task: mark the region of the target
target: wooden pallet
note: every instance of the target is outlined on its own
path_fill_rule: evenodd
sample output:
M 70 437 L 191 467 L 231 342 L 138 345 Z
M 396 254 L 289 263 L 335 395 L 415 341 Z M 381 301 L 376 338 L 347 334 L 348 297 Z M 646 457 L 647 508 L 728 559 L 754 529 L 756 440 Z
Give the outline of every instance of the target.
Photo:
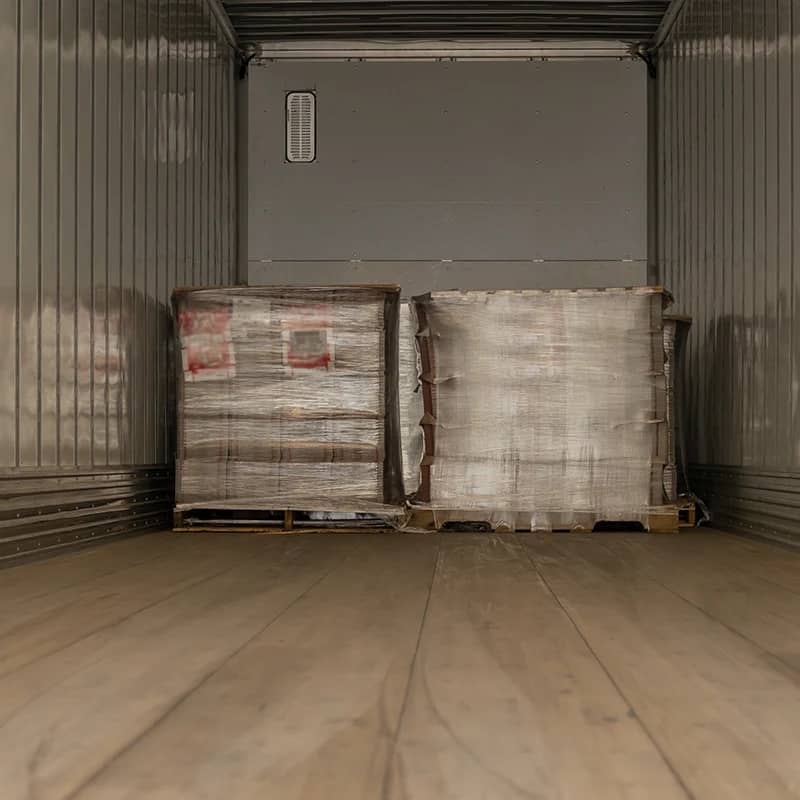
M 271 510 L 234 512 L 222 509 L 207 509 L 175 510 L 173 530 L 177 532 L 286 534 L 295 533 L 383 533 L 399 530 L 431 532 L 453 530 L 484 532 L 510 530 L 509 526 L 493 522 L 485 512 L 470 510 L 434 510 L 416 507 L 409 510 L 405 518 L 398 517 L 394 526 L 388 518 L 318 521 L 308 519 L 308 513 L 292 510 Z M 651 510 L 641 523 L 641 528 L 652 533 L 673 533 L 690 523 L 678 520 L 681 509 L 670 505 Z M 631 524 L 606 519 L 600 514 L 583 513 L 577 524 L 560 525 L 555 520 L 549 529 L 555 532 L 578 532 L 609 531 L 629 529 Z M 515 531 L 530 532 L 529 527 L 517 526 Z
M 678 504 L 678 510 L 679 528 L 691 528 L 695 527 L 697 523 L 696 510 L 696 504 L 692 501 L 681 500 Z
M 473 510 L 434 510 L 422 508 L 412 508 L 405 528 L 419 530 L 442 531 L 450 530 L 496 531 L 511 530 L 508 525 L 498 524 L 484 512 Z M 630 529 L 631 523 L 605 519 L 602 514 L 593 514 L 588 512 L 580 515 L 579 522 L 568 525 L 558 523 L 558 514 L 548 530 L 555 532 L 575 532 L 582 533 Z M 664 506 L 653 509 L 645 516 L 640 524 L 642 530 L 652 533 L 676 533 L 679 529 L 679 508 L 672 506 Z M 530 532 L 530 528 L 518 524 L 513 530 L 520 532 Z
M 396 530 L 386 519 L 373 519 L 335 520 L 325 521 L 304 519 L 308 513 L 285 509 L 279 510 L 245 511 L 235 513 L 225 509 L 175 509 L 173 513 L 173 531 L 184 533 L 236 533 L 282 534 L 301 533 L 356 533 L 389 532 Z

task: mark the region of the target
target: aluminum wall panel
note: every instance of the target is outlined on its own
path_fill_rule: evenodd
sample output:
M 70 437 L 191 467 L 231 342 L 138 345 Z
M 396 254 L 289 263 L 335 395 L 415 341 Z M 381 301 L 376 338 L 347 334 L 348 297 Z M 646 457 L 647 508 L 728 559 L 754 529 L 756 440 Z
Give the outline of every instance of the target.
M 103 475 L 116 476 L 113 502 L 135 517 L 135 501 L 123 503 L 125 479 L 140 492 L 160 499 L 162 516 L 153 515 L 152 499 L 147 501 L 147 519 L 161 521 L 169 504 L 163 489 L 163 469 L 171 461 L 169 347 L 170 343 L 169 296 L 174 285 L 235 282 L 236 267 L 235 116 L 233 112 L 234 51 L 222 22 L 207 0 L 7 0 L 0 5 L 0 103 L 7 112 L 0 116 L 0 235 L 7 248 L 0 270 L 0 332 L 6 345 L 0 351 L 0 496 L 41 476 L 67 492 Z M 0 539 L 16 542 L 9 553 L 36 547 L 36 532 L 56 527 L 57 512 L 49 511 L 46 524 L 28 525 L 27 514 L 37 514 L 35 493 L 24 493 L 32 502 L 18 501 L 21 524 L 3 523 Z M 148 476 L 157 476 L 157 486 L 149 487 Z
M 698 491 L 706 493 L 719 520 L 746 529 L 800 536 L 800 520 L 793 511 L 800 505 L 800 327 L 794 319 L 800 313 L 797 250 L 800 233 L 800 145 L 796 133 L 800 119 L 800 8 L 794 0 L 749 3 L 738 0 L 689 0 L 659 53 L 659 256 L 665 284 L 676 294 L 677 310 L 695 318 L 685 367 L 691 388 L 689 444 Z
M 541 288 L 557 273 L 555 286 L 627 285 L 647 280 L 647 72 L 639 60 L 606 59 L 523 62 L 254 63 L 249 70 L 248 251 L 249 283 L 310 283 L 326 275 L 326 282 L 375 281 L 389 273 L 407 294 L 416 287 L 428 292 L 439 279 L 443 288 Z M 294 90 L 315 90 L 317 115 L 317 157 L 312 164 L 286 162 L 285 94 Z

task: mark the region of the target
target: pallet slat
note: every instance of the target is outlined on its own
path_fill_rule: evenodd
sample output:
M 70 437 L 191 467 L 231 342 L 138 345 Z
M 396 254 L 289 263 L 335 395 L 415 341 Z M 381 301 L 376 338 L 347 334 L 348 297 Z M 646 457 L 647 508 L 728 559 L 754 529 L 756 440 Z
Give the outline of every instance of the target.
M 682 528 L 690 528 L 696 526 L 696 506 L 694 502 L 679 503 L 678 510 L 679 526 Z
M 450 510 L 415 508 L 411 510 L 406 527 L 416 529 L 436 531 L 446 530 L 450 526 L 456 527 L 463 526 L 474 529 L 479 526 L 486 530 L 508 530 L 512 528 L 518 532 L 530 532 L 530 527 L 518 524 L 513 526 L 491 519 L 490 515 L 474 510 Z M 603 530 L 613 530 L 615 526 L 622 528 L 630 522 L 611 519 L 601 513 L 580 512 L 580 523 L 567 525 L 557 522 L 564 514 L 554 514 L 555 520 L 546 528 L 542 528 L 541 532 L 593 532 L 600 524 Z M 674 506 L 663 506 L 652 509 L 649 513 L 644 514 L 639 522 L 646 531 L 654 533 L 671 533 L 679 531 L 679 509 Z
M 175 509 L 173 517 L 173 531 L 185 533 L 203 532 L 228 533 L 236 532 L 270 534 L 311 533 L 327 533 L 384 532 L 396 530 L 386 519 L 378 518 L 373 519 L 331 520 L 304 520 L 298 517 L 303 513 L 293 509 L 265 509 L 261 511 L 247 511 L 245 516 L 239 519 L 230 516 L 230 509 L 202 509 L 202 515 L 198 517 L 197 510 Z
M 280 510 L 248 511 L 247 516 L 239 520 L 224 516 L 222 509 L 216 517 L 213 509 L 205 509 L 202 518 L 193 518 L 193 511 L 175 510 L 173 530 L 177 532 L 257 533 L 266 534 L 313 533 L 358 533 L 399 531 L 420 532 L 436 532 L 450 529 L 473 530 L 511 530 L 510 526 L 491 519 L 489 515 L 471 510 L 435 510 L 416 507 L 409 510 L 405 517 L 397 517 L 394 525 L 389 517 L 334 520 L 302 520 L 302 513 L 295 510 Z M 641 519 L 642 528 L 652 533 L 673 533 L 689 525 L 686 507 L 664 506 L 655 508 Z M 618 520 L 609 520 L 601 513 L 582 512 L 579 524 L 565 525 L 553 522 L 547 531 L 593 532 L 599 524 L 606 530 L 613 530 L 615 525 L 622 527 L 625 523 Z M 518 525 L 513 529 L 519 532 L 530 532 L 530 528 Z

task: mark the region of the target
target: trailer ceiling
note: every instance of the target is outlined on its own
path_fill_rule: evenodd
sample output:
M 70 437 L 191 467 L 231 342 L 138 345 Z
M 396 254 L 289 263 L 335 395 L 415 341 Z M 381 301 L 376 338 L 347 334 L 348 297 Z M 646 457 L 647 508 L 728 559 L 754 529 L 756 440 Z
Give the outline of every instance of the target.
M 644 42 L 652 40 L 669 5 L 669 0 L 228 0 L 223 4 L 242 43 L 307 40 L 373 40 L 393 42 L 414 40 L 487 39 L 573 40 Z

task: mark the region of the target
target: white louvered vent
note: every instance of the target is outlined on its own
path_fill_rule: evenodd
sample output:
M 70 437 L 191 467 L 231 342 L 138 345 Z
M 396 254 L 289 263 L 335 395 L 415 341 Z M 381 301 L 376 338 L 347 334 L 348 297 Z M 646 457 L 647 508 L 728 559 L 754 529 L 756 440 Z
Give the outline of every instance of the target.
M 313 92 L 303 91 L 295 91 L 287 94 L 286 123 L 287 160 L 292 163 L 305 163 L 314 162 L 316 155 L 316 121 L 315 96 Z

